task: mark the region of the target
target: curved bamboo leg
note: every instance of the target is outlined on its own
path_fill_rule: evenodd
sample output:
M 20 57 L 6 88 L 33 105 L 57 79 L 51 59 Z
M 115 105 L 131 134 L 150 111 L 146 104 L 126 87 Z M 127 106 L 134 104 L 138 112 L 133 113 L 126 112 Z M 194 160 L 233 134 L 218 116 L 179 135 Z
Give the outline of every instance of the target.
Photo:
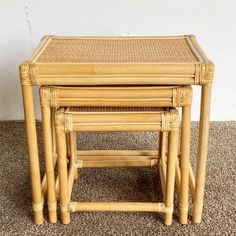
M 59 181 L 59 190 L 60 206 L 61 216 L 61 220 L 63 224 L 69 224 L 70 222 L 70 214 L 68 210 L 69 201 L 68 196 L 68 187 L 67 160 L 66 141 L 66 137 L 65 133 L 58 131 L 56 133 L 56 141 L 58 157 L 58 161 Z
M 180 216 L 179 220 L 181 224 L 187 224 L 188 220 L 188 208 L 189 178 L 190 155 L 190 139 L 191 119 L 191 106 L 186 106 L 182 108 L 182 116 L 181 137 L 181 148 L 180 169 L 181 176 L 180 181 L 180 191 L 179 196 L 180 194 L 179 203 L 179 208 Z
M 35 224 L 42 224 L 43 222 L 43 201 L 41 189 L 40 173 L 39 160 L 38 152 L 37 135 L 35 120 L 35 116 L 33 100 L 32 86 L 30 85 L 26 85 L 22 84 L 22 89 L 24 108 L 25 118 L 27 137 L 28 145 L 29 159 L 30 169 L 31 183 L 33 207 L 34 219 Z
M 173 207 L 174 193 L 175 173 L 175 164 L 177 156 L 178 150 L 178 131 L 170 131 L 169 134 L 168 153 L 167 166 L 166 185 L 165 203 L 166 211 L 164 214 L 164 224 L 169 225 L 172 223 Z
M 193 205 L 193 222 L 196 223 L 200 223 L 202 218 L 203 203 L 204 191 L 205 180 L 206 168 L 207 154 L 208 146 L 209 124 L 210 112 L 211 94 L 212 84 L 202 85 L 201 102 L 200 122 L 199 131 L 199 141 L 198 145 L 197 162 L 196 174 L 195 193 Z
M 47 196 L 48 206 L 49 220 L 52 224 L 57 222 L 57 205 L 55 187 L 55 175 L 54 171 L 53 150 L 53 141 L 52 137 L 51 116 L 51 112 L 49 105 L 45 105 L 41 106 L 42 117 L 43 137 L 44 146 L 45 158 L 46 180 L 47 180 Z

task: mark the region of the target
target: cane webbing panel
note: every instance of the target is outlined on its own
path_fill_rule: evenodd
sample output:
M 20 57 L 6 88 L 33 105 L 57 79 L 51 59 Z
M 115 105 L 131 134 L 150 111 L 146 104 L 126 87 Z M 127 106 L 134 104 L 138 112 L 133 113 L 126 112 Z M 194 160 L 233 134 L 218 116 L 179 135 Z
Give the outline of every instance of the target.
M 76 38 L 78 39 L 53 38 L 41 54 L 37 60 L 37 62 L 44 63 L 195 63 L 199 61 L 195 55 L 184 37 L 178 38 L 133 38 L 129 39 L 125 38 L 108 38 L 110 39 L 102 38 Z
M 166 109 L 155 107 L 71 107 L 66 109 L 66 112 L 73 113 L 79 113 L 83 112 L 88 113 L 100 113 L 98 112 L 104 113 L 102 112 L 108 113 L 110 112 L 115 113 L 115 112 L 119 113 L 142 112 L 164 112 L 168 110 L 168 108 Z

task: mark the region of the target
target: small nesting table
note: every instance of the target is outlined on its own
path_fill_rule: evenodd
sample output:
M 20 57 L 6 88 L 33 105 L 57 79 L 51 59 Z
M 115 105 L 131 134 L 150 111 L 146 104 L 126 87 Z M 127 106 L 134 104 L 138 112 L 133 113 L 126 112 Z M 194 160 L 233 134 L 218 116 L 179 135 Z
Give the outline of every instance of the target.
M 214 67 L 213 63 L 207 58 L 197 42 L 195 36 L 189 35 L 185 36 L 159 37 L 77 37 L 55 36 L 44 36 L 39 45 L 29 58 L 29 59 L 20 65 L 20 73 L 22 88 L 28 145 L 32 189 L 33 207 L 35 223 L 43 223 L 43 215 L 42 211 L 43 203 L 39 164 L 38 149 L 32 86 L 36 85 L 53 86 L 124 86 L 128 85 L 139 86 L 200 85 L 202 90 L 201 95 L 201 104 L 199 134 L 199 140 L 197 158 L 196 179 L 192 181 L 193 197 L 193 222 L 200 223 L 202 216 L 203 201 L 208 141 L 210 107 L 212 83 L 213 79 Z
M 134 211 L 159 212 L 164 213 L 164 223 L 170 226 L 172 222 L 174 193 L 175 171 L 178 149 L 179 115 L 178 111 L 174 108 L 170 109 L 162 109 L 155 107 L 79 107 L 71 108 L 55 110 L 55 126 L 58 151 L 58 165 L 60 202 L 61 220 L 63 224 L 70 224 L 70 212 L 91 211 Z M 162 182 L 165 186 L 163 196 L 163 202 L 91 202 L 71 201 L 71 195 L 74 181 L 75 173 L 78 167 L 78 163 L 76 163 L 76 133 L 84 131 L 150 131 L 169 132 L 168 153 L 166 163 L 166 180 Z M 71 153 L 70 158 L 70 166 L 67 172 L 67 168 L 66 133 L 70 136 L 71 143 L 70 144 Z M 160 148 L 159 151 L 162 155 L 167 150 Z

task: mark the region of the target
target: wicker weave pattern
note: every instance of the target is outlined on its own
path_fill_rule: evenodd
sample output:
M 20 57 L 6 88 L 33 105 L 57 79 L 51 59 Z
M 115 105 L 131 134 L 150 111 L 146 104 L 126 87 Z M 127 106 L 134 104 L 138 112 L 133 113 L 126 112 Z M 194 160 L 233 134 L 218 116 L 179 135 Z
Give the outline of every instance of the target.
M 81 112 L 120 112 L 118 113 L 123 112 L 161 112 L 166 111 L 162 108 L 154 107 L 69 107 L 71 108 L 67 108 L 66 112 L 72 113 Z
M 36 62 L 45 63 L 197 63 L 199 61 L 194 54 L 191 49 L 185 38 L 175 38 L 171 39 L 155 38 L 138 38 L 134 39 L 118 38 L 108 39 L 98 38 L 90 39 L 79 38 L 73 39 L 53 38 L 42 52 Z

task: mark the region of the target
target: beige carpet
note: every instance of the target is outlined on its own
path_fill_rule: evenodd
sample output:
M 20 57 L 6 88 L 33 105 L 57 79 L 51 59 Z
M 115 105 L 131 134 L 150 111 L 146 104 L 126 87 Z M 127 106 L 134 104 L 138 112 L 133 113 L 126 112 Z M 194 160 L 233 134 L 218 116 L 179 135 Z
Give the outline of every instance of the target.
M 149 213 L 76 213 L 72 215 L 72 223 L 66 226 L 59 223 L 49 225 L 45 211 L 45 223 L 39 227 L 33 224 L 31 213 L 31 195 L 24 125 L 22 122 L 0 122 L 0 235 L 236 235 L 236 174 L 236 122 L 212 122 L 210 128 L 209 152 L 203 221 L 200 225 L 194 225 L 189 221 L 189 225 L 183 226 L 178 223 L 178 215 L 176 208 L 173 223 L 170 227 L 163 225 L 161 214 Z M 142 201 L 153 201 L 161 198 L 160 183 L 156 176 L 154 169 L 142 168 L 133 169 L 122 168 L 120 169 L 83 169 L 80 180 L 76 185 L 73 192 L 73 199 L 87 200 Z M 79 135 L 79 145 L 81 149 L 155 149 L 157 142 L 157 133 L 85 133 Z M 197 123 L 192 123 L 192 132 L 191 159 L 195 158 L 197 138 Z M 42 141 L 40 135 L 40 154 L 42 158 Z M 191 211 L 188 218 L 191 219 Z

